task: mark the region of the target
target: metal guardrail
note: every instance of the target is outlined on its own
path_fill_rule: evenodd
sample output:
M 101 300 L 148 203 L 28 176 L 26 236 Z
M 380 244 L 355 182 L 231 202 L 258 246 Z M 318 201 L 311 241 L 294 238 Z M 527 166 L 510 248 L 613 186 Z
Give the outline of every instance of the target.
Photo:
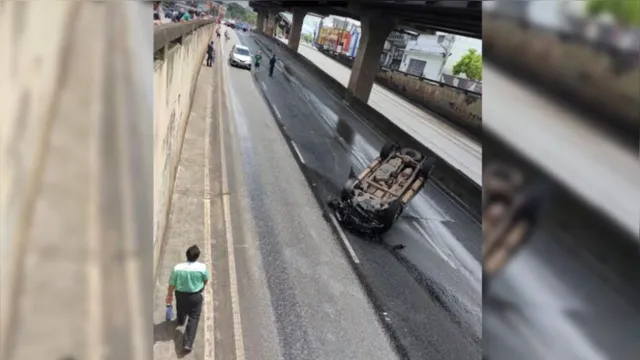
M 187 22 L 158 25 L 154 30 L 154 53 L 174 41 L 202 27 L 215 23 L 216 19 L 203 19 L 199 20 L 195 20 Z

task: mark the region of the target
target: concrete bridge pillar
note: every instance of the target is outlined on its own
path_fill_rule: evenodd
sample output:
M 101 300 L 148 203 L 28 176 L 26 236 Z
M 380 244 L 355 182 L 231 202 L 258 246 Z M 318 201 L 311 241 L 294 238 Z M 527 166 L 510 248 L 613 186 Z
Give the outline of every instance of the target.
M 257 20 L 257 25 L 256 23 L 257 29 L 258 31 L 263 32 L 265 31 L 265 12 L 261 10 L 262 11 L 258 11 Z
M 366 103 L 367 102 L 374 83 L 375 77 L 378 72 L 379 68 L 380 59 L 385 42 L 395 24 L 393 20 L 385 18 L 378 14 L 365 16 L 361 20 L 362 32 L 348 85 L 348 96 L 352 96 Z
M 288 40 L 288 44 L 289 48 L 296 52 L 297 52 L 299 45 L 300 40 L 303 21 L 308 11 L 301 9 L 293 9 L 293 17 L 291 27 L 289 33 Z
M 264 31 L 266 35 L 273 37 L 275 35 L 276 25 L 276 17 L 278 13 L 278 9 L 274 9 L 270 8 L 268 11 L 266 22 L 265 31 Z

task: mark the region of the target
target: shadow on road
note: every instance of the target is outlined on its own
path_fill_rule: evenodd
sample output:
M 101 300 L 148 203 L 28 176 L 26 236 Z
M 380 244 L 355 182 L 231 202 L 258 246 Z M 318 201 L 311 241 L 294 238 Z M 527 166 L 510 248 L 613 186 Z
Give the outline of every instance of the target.
M 183 350 L 183 332 L 177 329 L 176 322 L 174 321 L 164 321 L 154 325 L 154 344 L 158 342 L 164 342 L 173 341 L 175 346 L 175 353 L 178 359 L 184 358 L 186 354 Z

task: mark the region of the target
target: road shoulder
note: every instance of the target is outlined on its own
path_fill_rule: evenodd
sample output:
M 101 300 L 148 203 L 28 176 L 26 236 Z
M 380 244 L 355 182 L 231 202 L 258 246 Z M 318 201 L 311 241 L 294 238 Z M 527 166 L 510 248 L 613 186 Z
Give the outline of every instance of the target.
M 209 186 L 205 186 L 205 177 L 207 172 L 205 164 L 205 144 L 210 105 L 208 98 L 211 94 L 210 89 L 214 74 L 213 69 L 203 66 L 197 80 L 191 112 L 188 122 L 177 172 L 168 225 L 167 237 L 159 265 L 157 281 L 154 285 L 154 360 L 193 359 L 213 359 L 205 355 L 205 344 L 209 353 L 212 345 L 210 341 L 204 341 L 213 334 L 213 310 L 210 285 L 204 294 L 205 300 L 193 351 L 185 356 L 181 351 L 183 327 L 176 328 L 175 322 L 165 322 L 165 308 L 164 303 L 169 276 L 174 265 L 185 260 L 185 250 L 192 245 L 198 245 L 202 252 L 201 261 L 206 262 L 211 272 L 211 237 L 207 238 L 206 233 L 209 221 L 205 221 L 207 209 L 206 201 L 210 201 Z

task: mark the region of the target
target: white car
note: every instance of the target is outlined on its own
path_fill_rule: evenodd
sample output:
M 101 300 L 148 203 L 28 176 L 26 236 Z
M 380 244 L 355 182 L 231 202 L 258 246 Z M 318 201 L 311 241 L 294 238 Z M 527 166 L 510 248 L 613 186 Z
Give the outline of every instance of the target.
M 243 67 L 241 68 L 251 69 L 252 65 L 251 62 L 252 58 L 250 50 L 246 47 L 241 45 L 234 45 L 230 53 L 229 58 L 229 65 L 237 67 Z

